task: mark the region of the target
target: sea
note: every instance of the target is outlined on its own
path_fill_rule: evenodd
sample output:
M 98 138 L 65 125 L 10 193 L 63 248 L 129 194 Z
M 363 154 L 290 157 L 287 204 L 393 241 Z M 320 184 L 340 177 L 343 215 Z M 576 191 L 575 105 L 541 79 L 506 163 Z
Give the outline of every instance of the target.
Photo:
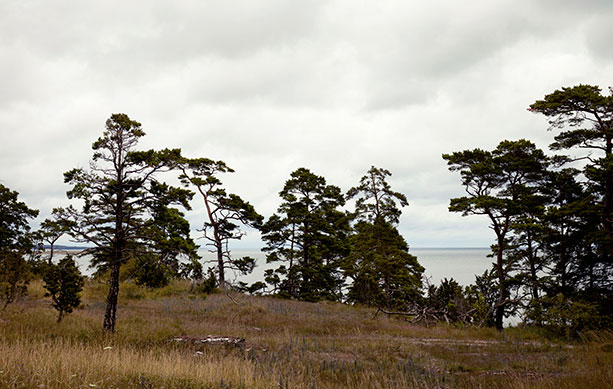
M 493 258 L 487 258 L 487 254 L 491 253 L 491 249 L 487 248 L 411 248 L 410 253 L 417 257 L 419 263 L 425 268 L 424 275 L 428 280 L 432 284 L 438 285 L 442 279 L 447 278 L 448 279 L 452 278 L 462 285 L 468 285 L 474 283 L 475 279 L 475 275 L 480 275 L 486 270 L 491 269 Z M 263 279 L 263 275 L 265 270 L 278 267 L 278 264 L 267 264 L 265 258 L 265 253 L 258 250 L 246 250 L 234 250 L 232 253 L 233 257 L 238 258 L 246 256 L 250 256 L 256 259 L 256 268 L 252 274 L 245 276 L 235 276 L 235 280 L 251 283 Z M 202 258 L 211 260 L 214 259 L 214 255 L 207 252 L 200 252 Z
M 487 248 L 411 248 L 410 253 L 417 257 L 419 263 L 425 268 L 424 275 L 431 284 L 438 285 L 443 278 L 453 279 L 462 285 L 468 285 L 474 283 L 476 275 L 480 275 L 486 270 L 491 269 L 494 258 L 488 258 L 487 255 L 491 253 L 491 249 Z M 251 283 L 262 280 L 265 270 L 277 267 L 279 264 L 266 264 L 265 253 L 255 249 L 236 249 L 231 252 L 234 258 L 249 256 L 256 259 L 256 267 L 253 273 L 246 275 L 228 275 L 230 280 Z M 90 259 L 86 256 L 76 259 L 82 274 L 91 275 L 93 270 L 88 267 Z M 209 266 L 214 266 L 215 255 L 203 249 L 199 253 L 203 260 L 205 269 Z

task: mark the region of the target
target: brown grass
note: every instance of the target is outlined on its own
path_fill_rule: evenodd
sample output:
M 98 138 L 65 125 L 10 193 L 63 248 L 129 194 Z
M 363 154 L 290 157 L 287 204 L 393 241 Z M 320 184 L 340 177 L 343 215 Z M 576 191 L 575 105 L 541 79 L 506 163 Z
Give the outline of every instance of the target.
M 324 302 L 316 304 L 235 294 L 233 300 L 220 293 L 203 298 L 188 293 L 188 284 L 177 282 L 162 290 L 153 291 L 122 283 L 116 335 L 105 334 L 101 329 L 106 286 L 90 282 L 85 289 L 83 306 L 59 324 L 39 282 L 30 285 L 30 298 L 8 307 L 0 316 L 0 387 L 91 387 L 318 388 L 541 388 L 609 387 L 613 379 L 613 336 L 606 332 L 586 334 L 581 342 L 570 343 L 540 339 L 538 332 L 510 328 L 502 335 L 491 329 L 461 328 L 444 325 L 427 328 L 383 316 L 373 317 L 373 310 Z M 199 345 L 172 341 L 173 337 L 182 335 L 205 336 L 211 334 L 246 338 L 243 346 Z

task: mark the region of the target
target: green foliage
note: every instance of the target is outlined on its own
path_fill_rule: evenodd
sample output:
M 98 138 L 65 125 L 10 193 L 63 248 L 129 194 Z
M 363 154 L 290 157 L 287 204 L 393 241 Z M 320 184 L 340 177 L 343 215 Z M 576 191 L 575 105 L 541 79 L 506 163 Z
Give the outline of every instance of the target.
M 18 192 L 11 190 L 0 183 L 0 248 L 3 250 L 17 250 L 29 253 L 33 247 L 33 243 L 28 220 L 38 215 L 38 210 L 30 209 L 25 203 L 18 200 Z
M 564 132 L 556 136 L 556 141 L 552 145 L 552 149 L 565 149 L 574 147 L 595 148 L 601 148 L 604 141 L 612 136 L 610 132 L 613 118 L 613 95 L 606 96 L 601 94 L 601 88 L 591 85 L 580 85 L 572 87 L 565 87 L 545 96 L 544 100 L 538 100 L 530 106 L 530 111 L 543 114 L 548 117 L 551 126 L 558 129 L 568 127 L 576 129 Z
M 188 208 L 188 202 L 193 195 L 190 191 L 172 187 L 157 181 L 156 174 L 174 169 L 180 150 L 136 151 L 135 148 L 140 138 L 145 135 L 140 123 L 132 120 L 125 114 L 113 114 L 107 121 L 104 133 L 92 146 L 94 152 L 89 170 L 78 168 L 65 173 L 65 182 L 73 186 L 67 193 L 69 199 L 81 199 L 83 206 L 80 211 L 71 206 L 57 211 L 59 217 L 69 222 L 71 236 L 76 240 L 92 246 L 87 252 L 93 256 L 92 263 L 101 272 L 109 271 L 110 279 L 104 325 L 105 330 L 114 331 L 118 296 L 120 267 L 132 258 L 145 257 L 149 260 L 154 257 L 166 266 L 178 269 L 178 258 L 195 256 L 195 246 L 188 235 L 189 229 L 182 213 L 171 206 L 178 205 Z
M 447 160 L 450 171 L 460 171 L 462 182 L 468 195 L 463 197 L 451 199 L 449 209 L 453 212 L 461 212 L 463 216 L 470 215 L 484 215 L 489 218 L 491 227 L 496 235 L 496 267 L 499 289 L 495 312 L 496 327 L 501 331 L 505 307 L 509 304 L 509 291 L 507 279 L 510 269 L 505 262 L 504 254 L 508 248 L 507 236 L 517 219 L 526 213 L 526 205 L 534 202 L 545 176 L 550 162 L 543 152 L 530 141 L 522 139 L 516 141 L 503 141 L 491 152 L 478 149 L 443 155 L 443 159 Z
M 349 230 L 348 216 L 337 208 L 344 205 L 345 201 L 339 187 L 327 184 L 325 178 L 316 175 L 305 168 L 300 168 L 293 172 L 279 194 L 283 201 L 276 212 L 262 227 L 262 239 L 267 243 L 263 251 L 267 252 L 267 262 L 283 262 L 274 274 L 267 274 L 267 281 L 278 288 L 281 295 L 309 301 L 315 301 L 323 299 L 338 300 L 341 296 L 342 276 L 339 269 L 340 261 L 347 253 L 347 238 Z
M 269 269 L 265 270 L 264 276 L 264 280 L 267 284 L 272 286 L 272 294 L 275 294 L 279 292 L 279 289 L 282 284 L 281 276 L 288 274 L 286 268 L 284 265 L 280 265 L 277 269 Z
M 610 280 L 613 276 L 613 90 L 609 87 L 609 95 L 603 95 L 600 87 L 589 85 L 579 85 L 572 87 L 566 87 L 545 96 L 544 100 L 538 100 L 529 107 L 531 111 L 543 114 L 548 117 L 551 128 L 561 131 L 555 136 L 555 141 L 550 147 L 554 150 L 580 150 L 584 154 L 572 160 L 583 160 L 582 171 L 585 178 L 584 182 L 586 203 L 599 214 L 595 230 L 590 232 L 590 242 L 593 246 L 593 253 L 590 266 L 592 270 L 591 287 L 600 286 L 610 288 Z
M 240 274 L 245 275 L 252 273 L 256 265 L 256 261 L 255 258 L 249 256 L 245 256 L 240 258 L 233 260 L 233 264 L 235 268 Z
M 27 294 L 27 287 L 32 277 L 29 265 L 24 258 L 24 252 L 15 250 L 0 249 L 0 303 L 2 303 L 4 310 L 10 303 Z
M 262 295 L 266 289 L 266 283 L 259 281 L 257 281 L 250 285 L 244 282 L 239 282 L 237 289 L 238 290 L 242 292 L 248 293 L 252 295 Z
M 528 318 L 542 326 L 546 327 L 557 335 L 569 338 L 574 338 L 578 337 L 581 331 L 603 328 L 611 328 L 613 321 L 611 317 L 603 315 L 597 302 L 576 298 L 569 298 L 560 293 L 554 296 L 547 296 L 539 300 L 532 301 L 527 312 Z
M 234 172 L 222 161 L 215 161 L 205 158 L 199 158 L 191 159 L 180 157 L 176 159 L 176 168 L 181 171 L 180 180 L 185 186 L 194 186 L 203 198 L 206 217 L 203 228 L 204 237 L 208 242 L 207 244 L 217 256 L 217 267 L 219 284 L 222 288 L 226 288 L 225 268 L 245 274 L 252 273 L 256 261 L 248 257 L 237 259 L 232 258 L 231 253 L 228 247 L 231 240 L 240 240 L 246 233 L 241 229 L 241 225 L 247 227 L 260 228 L 263 220 L 262 216 L 256 212 L 254 207 L 236 194 L 228 193 L 223 187 L 218 175 L 222 173 Z
M 366 175 L 361 178 L 359 186 L 351 188 L 347 193 L 347 199 L 352 199 L 357 197 L 355 207 L 355 212 L 354 216 L 358 219 L 373 223 L 376 221 L 385 221 L 394 224 L 398 224 L 401 213 L 400 207 L 408 206 L 408 202 L 405 196 L 401 193 L 392 191 L 390 185 L 385 179 L 392 174 L 386 169 L 377 168 L 373 166 L 369 170 Z
M 195 288 L 195 291 L 202 294 L 209 294 L 214 292 L 218 286 L 218 281 L 214 270 L 210 268 L 208 270 L 208 276 L 201 281 Z
M 136 254 L 129 260 L 126 271 L 128 277 L 133 279 L 139 285 L 154 288 L 166 287 L 172 278 L 181 277 L 186 268 L 183 263 L 186 259 L 193 266 L 197 260 L 196 245 L 190 236 L 190 226 L 183 213 L 176 208 L 168 207 L 172 203 L 181 203 L 186 209 L 190 209 L 187 200 L 192 197 L 190 192 L 180 188 L 171 187 L 165 183 L 151 182 L 152 199 L 150 208 L 152 219 L 144 228 L 144 235 L 150 237 L 151 243 L 149 247 Z
M 155 256 L 147 253 L 130 259 L 124 268 L 124 272 L 125 276 L 120 278 L 132 279 L 137 285 L 152 288 L 160 288 L 168 285 L 174 273 L 163 263 Z
M 42 251 L 36 251 L 29 255 L 27 260 L 28 266 L 29 264 L 29 269 L 32 274 L 32 279 L 42 279 L 43 274 L 44 274 L 49 263 L 48 259 L 42 257 Z
M 408 201 L 403 194 L 393 191 L 385 179 L 392 174 L 387 170 L 373 167 L 361 178 L 359 186 L 351 188 L 347 194 L 347 198 L 356 198 L 354 219 L 358 221 L 354 228 L 355 232 L 350 238 L 350 251 L 342 263 L 344 274 L 353 280 L 347 295 L 348 301 L 398 310 L 405 309 L 408 303 L 416 300 L 420 297 L 421 277 L 424 270 L 415 257 L 409 253 L 409 247 L 394 225 L 399 221 L 402 206 L 408 206 Z
M 417 301 L 420 297 L 421 283 L 421 278 L 424 268 L 418 263 L 417 258 L 409 253 L 409 248 L 406 242 L 395 227 L 387 222 L 379 220 L 373 224 L 362 221 L 355 226 L 356 234 L 350 238 L 350 252 L 343 262 L 343 266 L 346 275 L 355 281 L 349 288 L 348 297 L 349 301 L 378 306 L 390 309 L 403 309 L 411 302 Z
M 440 321 L 444 321 L 448 323 L 460 323 L 464 325 L 470 324 L 477 327 L 488 326 L 494 326 L 495 322 L 494 312 L 498 294 L 496 280 L 495 271 L 486 271 L 480 276 L 476 276 L 476 282 L 463 288 L 453 279 L 443 279 L 439 285 L 428 285 L 427 295 L 424 299 L 423 304 L 419 309 Z
M 463 298 L 463 288 L 452 278 L 450 279 L 444 278 L 438 287 L 433 285 L 428 288 L 428 293 L 427 300 L 429 305 L 435 308 L 447 308 L 457 300 Z
M 58 322 L 60 322 L 65 314 L 71 313 L 74 309 L 80 305 L 80 298 L 79 294 L 82 290 L 84 285 L 84 279 L 75 263 L 74 258 L 70 255 L 65 255 L 57 265 L 53 264 L 48 265 L 43 277 L 44 287 L 48 292 L 44 295 L 52 298 L 52 305 L 58 312 Z
M 179 276 L 185 279 L 189 279 L 193 282 L 203 279 L 203 268 L 201 263 L 195 258 L 190 258 L 190 261 L 181 263 L 179 272 Z
M 546 228 L 542 241 L 544 245 L 544 252 L 547 259 L 548 275 L 543 281 L 543 291 L 552 297 L 560 293 L 569 296 L 584 288 L 586 284 L 597 285 L 604 281 L 601 277 L 606 277 L 606 272 L 594 271 L 598 269 L 598 260 L 594 252 L 595 242 L 599 240 L 600 233 L 599 226 L 600 214 L 594 198 L 578 180 L 578 171 L 574 169 L 565 169 L 558 172 L 552 173 L 549 188 L 552 194 L 543 222 Z
M 571 334 L 586 329 L 610 325 L 613 309 L 609 308 L 612 294 L 613 264 L 613 93 L 603 95 L 600 88 L 588 84 L 557 90 L 531 105 L 530 110 L 547 116 L 552 129 L 559 131 L 550 147 L 554 151 L 579 150 L 584 155 L 559 155 L 548 158 L 525 139 L 515 142 L 503 141 L 491 152 L 478 149 L 443 155 L 452 171 L 459 171 L 468 195 L 451 200 L 450 210 L 466 215 L 479 214 L 488 216 L 497 238 L 494 248 L 497 260 L 493 271 L 477 278 L 477 282 L 466 290 L 467 297 L 481 314 L 482 320 L 489 321 L 487 312 L 495 311 L 495 325 L 501 329 L 503 310 L 524 308 L 527 322 Z M 494 275 L 499 289 L 494 294 Z M 573 162 L 572 168 L 563 166 Z
M 519 213 L 521 206 L 521 200 L 532 194 L 531 188 L 541 180 L 549 161 L 542 151 L 529 141 L 522 139 L 517 141 L 503 141 L 491 152 L 478 149 L 459 152 L 443 155 L 443 159 L 447 160 L 450 171 L 459 171 L 468 196 L 451 199 L 449 211 L 460 212 L 464 215 L 487 215 L 490 219 L 493 229 L 505 232 L 509 218 Z
M 529 106 L 531 111 L 543 114 L 549 119 L 550 129 L 556 130 L 555 140 L 550 146 L 551 150 L 574 152 L 560 160 L 564 163 L 574 162 L 573 167 L 559 170 L 551 175 L 550 187 L 551 199 L 544 220 L 548 228 L 543 239 L 545 254 L 549 260 L 549 273 L 542 283 L 545 294 L 542 300 L 533 299 L 528 308 L 528 320 L 552 328 L 561 328 L 569 334 L 577 332 L 582 328 L 592 328 L 599 323 L 611 322 L 613 312 L 605 307 L 613 294 L 613 187 L 613 91 L 609 87 L 609 95 L 604 95 L 599 87 L 590 85 L 578 85 L 557 90 Z
M 494 311 L 497 300 L 499 288 L 495 269 L 484 271 L 484 274 L 475 276 L 475 283 L 465 287 L 464 294 L 468 303 L 473 311 L 471 315 L 473 319 L 473 323 L 479 326 L 494 326 L 495 322 Z
M 174 204 L 179 204 L 187 210 L 191 209 L 189 202 L 193 194 L 189 190 L 173 187 L 163 183 L 153 181 L 150 186 L 151 199 L 149 203 L 152 219 L 145 227 L 144 235 L 150 238 L 151 243 L 145 255 L 149 257 L 149 262 L 158 262 L 157 267 L 166 269 L 169 277 L 177 277 L 180 273 L 181 264 L 183 260 L 196 260 L 198 247 L 190 237 L 190 225 L 183 212 L 169 205 Z
M 32 276 L 29 266 L 24 257 L 32 252 L 34 248 L 34 241 L 33 236 L 30 232 L 30 228 L 28 220 L 37 216 L 39 211 L 30 208 L 23 202 L 18 200 L 19 193 L 0 184 L 0 300 L 4 308 L 16 299 L 26 294 L 28 283 Z
M 473 311 L 471 306 L 465 296 L 463 289 L 453 278 L 449 279 L 445 278 L 441 282 L 439 286 L 431 285 L 428 286 L 427 295 L 424 302 L 426 306 L 430 308 L 440 316 L 449 322 L 466 322 L 470 320 Z
M 54 254 L 54 247 L 56 242 L 64 235 L 69 232 L 70 228 L 73 227 L 71 221 L 61 218 L 60 209 L 55 208 L 52 212 L 52 216 L 41 222 L 39 230 L 37 232 L 37 236 L 41 243 L 49 245 L 50 249 L 49 257 L 47 259 L 48 263 L 52 262 Z

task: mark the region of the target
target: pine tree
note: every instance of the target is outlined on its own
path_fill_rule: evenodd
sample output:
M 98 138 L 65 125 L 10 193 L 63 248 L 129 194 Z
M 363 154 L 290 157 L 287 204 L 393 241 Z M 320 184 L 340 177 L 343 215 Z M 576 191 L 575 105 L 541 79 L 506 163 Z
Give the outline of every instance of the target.
M 48 291 L 44 296 L 52 298 L 52 305 L 58 312 L 58 324 L 65 315 L 70 313 L 80 305 L 80 298 L 79 294 L 82 290 L 84 285 L 84 279 L 75 263 L 74 259 L 70 254 L 62 258 L 58 264 L 52 264 L 48 265 L 44 275 L 43 274 L 44 287 Z
M 23 202 L 18 200 L 19 193 L 11 190 L 0 183 L 0 299 L 3 303 L 3 309 L 17 298 L 27 293 L 27 286 L 31 277 L 29 267 L 24 257 L 32 252 L 34 244 L 28 220 L 37 216 L 39 211 L 30 208 Z
M 388 170 L 372 167 L 361 179 L 359 186 L 350 189 L 347 195 L 349 199 L 356 198 L 354 217 L 356 221 L 354 228 L 356 232 L 350 239 L 350 252 L 343 262 L 344 274 L 353 280 L 347 296 L 349 301 L 393 309 L 403 309 L 410 302 L 420 298 L 421 278 L 424 269 L 418 262 L 416 257 L 410 254 L 408 245 L 396 228 L 401 214 L 401 207 L 409 205 L 404 194 L 393 191 L 385 178 L 392 175 Z
M 92 255 L 92 262 L 100 271 L 109 271 L 109 289 L 103 327 L 111 333 L 115 329 L 120 267 L 131 259 L 149 256 L 166 261 L 182 257 L 192 257 L 196 248 L 182 229 L 177 230 L 171 227 L 182 220 L 182 213 L 171 210 L 173 205 L 180 205 L 189 210 L 189 200 L 194 194 L 187 190 L 171 187 L 156 180 L 157 173 L 172 170 L 180 150 L 136 151 L 135 148 L 140 138 L 145 135 L 140 123 L 132 120 L 125 114 L 113 114 L 106 122 L 106 128 L 102 135 L 92 146 L 94 153 L 89 170 L 78 168 L 65 173 L 65 182 L 73 186 L 67 193 L 69 199 L 80 199 L 83 205 L 80 211 L 72 206 L 58 210 L 59 216 L 70 224 L 69 234 L 77 241 L 93 246 L 85 252 Z M 160 225 L 159 210 L 172 213 L 173 217 L 168 220 L 170 225 Z M 168 240 L 170 226 L 174 235 Z
M 569 162 L 583 161 L 581 170 L 585 178 L 582 183 L 585 187 L 587 197 L 599 214 L 597 229 L 590 234 L 594 249 L 591 261 L 590 288 L 594 291 L 607 289 L 609 294 L 613 288 L 611 281 L 613 277 L 613 88 L 609 88 L 609 95 L 602 93 L 601 88 L 591 85 L 579 85 L 571 87 L 564 87 L 545 96 L 543 100 L 538 100 L 530 106 L 530 111 L 542 114 L 549 118 L 550 130 L 559 131 L 550 147 L 554 151 L 577 150 L 583 154 L 568 157 Z
M 327 184 L 325 178 L 314 174 L 306 168 L 300 168 L 292 173 L 280 194 L 283 201 L 276 212 L 262 227 L 262 238 L 267 244 L 263 251 L 267 252 L 267 262 L 284 262 L 280 267 L 267 275 L 267 280 L 277 284 L 282 295 L 303 300 L 314 301 L 323 299 L 340 300 L 343 281 L 339 267 L 340 261 L 347 253 L 347 239 L 349 227 L 347 214 L 338 209 L 346 203 L 339 187 Z
M 223 173 L 235 172 L 222 161 L 215 161 L 205 158 L 188 159 L 180 157 L 177 161 L 177 169 L 181 171 L 180 179 L 185 186 L 194 186 L 202 198 L 206 217 L 203 227 L 204 238 L 208 241 L 207 245 L 211 247 L 210 251 L 216 254 L 218 283 L 221 288 L 228 288 L 225 273 L 226 268 L 244 274 L 248 274 L 252 272 L 255 266 L 255 259 L 251 257 L 233 258 L 228 244 L 232 240 L 240 240 L 246 233 L 240 226 L 250 227 L 259 229 L 264 218 L 255 211 L 254 207 L 236 194 L 229 193 L 222 187 L 222 183 L 218 176 Z
M 502 330 L 505 311 L 509 304 L 509 272 L 508 261 L 504 259 L 508 248 L 508 237 L 514 222 L 526 211 L 522 204 L 534 194 L 534 187 L 540 183 L 546 171 L 549 161 L 545 154 L 531 142 L 523 139 L 516 141 L 502 141 L 492 152 L 479 149 L 462 151 L 443 155 L 444 159 L 448 161 L 449 169 L 460 172 L 463 184 L 468 195 L 451 199 L 449 209 L 453 212 L 461 212 L 463 216 L 472 215 L 483 215 L 489 218 L 491 227 L 496 236 L 495 251 L 499 293 L 494 313 L 496 329 Z

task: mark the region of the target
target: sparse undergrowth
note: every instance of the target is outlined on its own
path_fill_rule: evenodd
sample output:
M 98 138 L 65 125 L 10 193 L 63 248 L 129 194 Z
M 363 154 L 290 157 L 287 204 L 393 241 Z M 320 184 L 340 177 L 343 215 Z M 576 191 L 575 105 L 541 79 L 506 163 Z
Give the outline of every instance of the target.
M 572 343 L 545 339 L 535 331 L 515 328 L 507 329 L 502 335 L 491 329 L 459 328 L 443 325 L 427 328 L 383 316 L 373 317 L 373 310 L 330 303 L 308 303 L 252 296 L 215 294 L 203 298 L 189 293 L 189 284 L 176 282 L 161 290 L 148 290 L 124 283 L 120 292 L 117 332 L 113 335 L 105 334 L 101 328 L 104 306 L 104 287 L 90 281 L 84 290 L 82 307 L 59 323 L 41 286 L 35 282 L 30 287 L 30 297 L 0 313 L 0 387 L 123 387 L 288 388 L 479 388 L 525 388 L 532 387 L 547 388 L 608 387 L 613 380 L 613 336 L 609 333 L 584 334 L 583 340 Z M 246 338 L 242 345 L 196 344 L 172 341 L 179 335 L 203 336 L 214 335 Z

